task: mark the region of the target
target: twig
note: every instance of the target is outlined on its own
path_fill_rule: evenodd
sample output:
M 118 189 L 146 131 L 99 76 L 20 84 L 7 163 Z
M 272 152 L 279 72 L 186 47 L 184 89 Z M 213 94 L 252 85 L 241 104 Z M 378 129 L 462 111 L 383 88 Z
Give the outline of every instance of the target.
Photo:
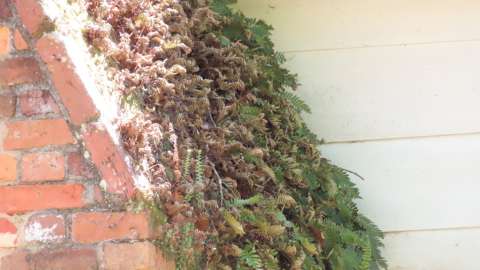
M 212 115 L 210 111 L 208 113 L 210 120 L 215 128 L 217 128 L 216 122 L 214 120 Z
M 220 206 L 223 207 L 224 201 L 223 186 L 223 182 L 218 172 L 215 167 L 215 163 L 214 165 L 213 162 L 209 161 L 216 176 L 218 180 L 219 189 L 220 195 Z
M 362 180 L 365 181 L 365 179 L 357 173 L 343 168 L 340 168 L 343 170 L 356 176 Z

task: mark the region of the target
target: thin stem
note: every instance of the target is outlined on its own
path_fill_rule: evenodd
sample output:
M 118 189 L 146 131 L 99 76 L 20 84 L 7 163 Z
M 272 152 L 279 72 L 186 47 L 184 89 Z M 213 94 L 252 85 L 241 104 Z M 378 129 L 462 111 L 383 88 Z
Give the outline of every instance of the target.
M 223 186 L 223 182 L 218 172 L 215 167 L 215 164 L 213 162 L 209 161 L 210 165 L 211 164 L 213 171 L 216 176 L 218 180 L 219 189 L 220 195 L 220 206 L 223 207 L 224 201 Z

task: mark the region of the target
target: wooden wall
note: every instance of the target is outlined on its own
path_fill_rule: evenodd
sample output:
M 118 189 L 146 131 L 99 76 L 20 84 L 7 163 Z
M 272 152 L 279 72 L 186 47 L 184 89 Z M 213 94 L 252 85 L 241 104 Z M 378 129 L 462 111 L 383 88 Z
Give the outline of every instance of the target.
M 386 232 L 386 254 L 392 270 L 438 270 L 449 269 L 480 270 L 480 260 L 475 256 L 480 246 L 480 1 L 466 0 L 239 0 L 239 8 L 249 15 L 264 19 L 275 27 L 274 40 L 278 49 L 287 55 L 289 67 L 298 74 L 302 84 L 299 93 L 312 108 L 313 113 L 306 117 L 312 129 L 327 142 L 322 148 L 323 154 L 334 162 L 362 175 L 367 180 L 357 182 L 365 199 L 359 202 L 361 209 Z

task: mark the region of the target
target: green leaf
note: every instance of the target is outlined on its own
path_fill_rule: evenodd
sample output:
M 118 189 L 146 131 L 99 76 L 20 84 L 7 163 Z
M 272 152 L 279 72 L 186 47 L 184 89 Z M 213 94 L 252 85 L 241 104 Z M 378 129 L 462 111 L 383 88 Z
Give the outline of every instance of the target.
M 238 1 L 236 0 L 212 0 L 210 4 L 210 8 L 217 13 L 221 15 L 226 16 L 231 14 L 231 10 L 229 6 L 230 5 L 234 4 Z

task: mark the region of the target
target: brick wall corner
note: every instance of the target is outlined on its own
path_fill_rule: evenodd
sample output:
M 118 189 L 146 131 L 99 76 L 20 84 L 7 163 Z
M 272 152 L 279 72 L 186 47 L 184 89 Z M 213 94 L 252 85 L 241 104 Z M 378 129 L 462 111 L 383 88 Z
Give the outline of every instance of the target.
M 100 108 L 77 71 L 76 64 L 69 54 L 63 41 L 54 34 L 48 33 L 52 24 L 38 0 L 0 0 L 0 270 L 52 269 L 106 269 L 174 269 L 174 265 L 163 257 L 161 252 L 149 241 L 155 233 L 147 213 L 130 212 L 124 204 L 136 194 L 133 172 L 128 165 L 128 159 L 103 120 Z

